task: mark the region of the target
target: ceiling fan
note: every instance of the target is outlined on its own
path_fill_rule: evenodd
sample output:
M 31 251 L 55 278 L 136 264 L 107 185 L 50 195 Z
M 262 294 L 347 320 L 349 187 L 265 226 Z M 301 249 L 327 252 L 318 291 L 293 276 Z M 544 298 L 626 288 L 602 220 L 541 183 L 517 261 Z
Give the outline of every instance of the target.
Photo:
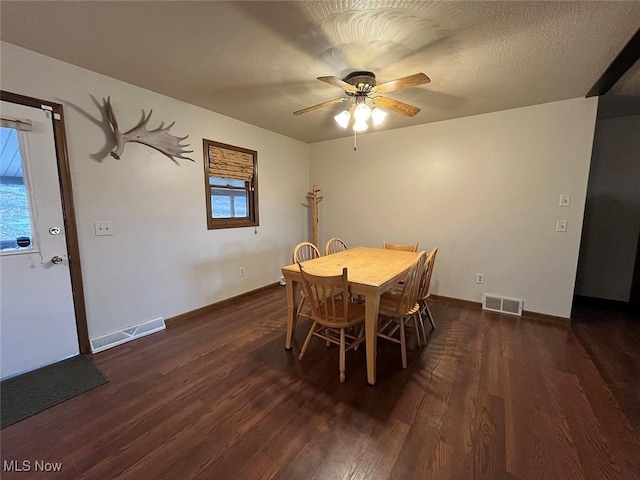
M 367 129 L 367 120 L 372 119 L 374 125 L 378 125 L 387 114 L 379 108 L 387 109 L 403 115 L 411 117 L 417 114 L 420 108 L 380 95 L 385 93 L 429 83 L 430 79 L 423 73 L 418 73 L 386 82 L 377 85 L 375 75 L 370 71 L 355 71 L 346 76 L 343 80 L 333 76 L 318 77 L 318 79 L 344 90 L 347 96 L 334 99 L 293 112 L 294 116 L 353 99 L 354 101 L 349 110 L 345 110 L 336 116 L 335 120 L 344 128 L 351 126 L 357 131 L 363 131 Z M 368 98 L 377 108 L 372 109 L 365 103 Z

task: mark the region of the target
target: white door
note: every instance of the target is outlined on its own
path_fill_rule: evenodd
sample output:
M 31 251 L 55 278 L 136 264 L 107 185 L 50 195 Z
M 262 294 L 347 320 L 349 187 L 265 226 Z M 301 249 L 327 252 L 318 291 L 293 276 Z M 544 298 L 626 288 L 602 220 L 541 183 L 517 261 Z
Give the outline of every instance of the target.
M 2 210 L 0 264 L 0 378 L 7 378 L 79 354 L 79 347 L 63 218 L 62 206 L 51 112 L 42 109 L 1 101 L 0 116 L 3 120 L 0 141 Z M 16 246 L 15 236 L 20 236 L 21 246 Z M 19 121 L 14 124 L 6 119 Z

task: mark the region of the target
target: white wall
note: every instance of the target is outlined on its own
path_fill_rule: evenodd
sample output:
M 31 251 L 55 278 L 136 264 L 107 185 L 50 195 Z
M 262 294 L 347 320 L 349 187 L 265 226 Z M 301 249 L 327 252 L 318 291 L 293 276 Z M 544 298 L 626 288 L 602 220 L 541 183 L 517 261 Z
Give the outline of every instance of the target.
M 588 188 L 585 221 L 577 280 L 576 293 L 587 296 L 620 301 L 629 301 L 637 246 L 640 233 L 640 115 L 619 118 L 598 120 L 595 131 L 594 148 Z
M 597 98 L 570 100 L 401 129 L 358 136 L 358 151 L 353 151 L 352 138 L 311 144 L 310 180 L 321 188 L 324 199 L 320 204 L 320 234 L 323 241 L 333 236 L 341 236 L 349 245 L 380 246 L 383 239 L 396 243 L 420 243 L 421 249 L 440 248 L 432 281 L 432 293 L 479 302 L 483 292 L 525 299 L 525 310 L 569 318 L 572 303 L 597 105 Z M 555 233 L 557 219 L 568 219 L 568 233 Z M 559 196 L 566 193 L 572 196 L 571 207 L 559 207 Z M 475 275 L 485 273 L 485 285 L 475 284 Z
M 76 211 L 90 338 L 159 317 L 168 318 L 277 281 L 282 266 L 290 262 L 291 249 L 307 235 L 307 210 L 301 206 L 308 190 L 308 145 L 229 118 L 3 42 L 0 85 L 3 90 L 61 103 L 64 107 Z M 254 149 L 258 152 L 260 224 L 255 235 L 253 228 L 207 231 L 202 148 L 203 138 Z M 149 129 L 176 121 L 171 131 L 175 135 L 188 135 L 195 163 L 183 160 L 174 162 L 152 148 L 137 144 L 127 144 L 119 162 L 107 155 L 112 146 L 98 104 L 108 95 L 111 99 L 121 130 L 129 129 L 140 121 L 143 110 L 154 109 Z M 115 236 L 95 237 L 94 220 L 113 220 Z M 239 266 L 246 267 L 246 277 L 239 278 Z
M 579 99 L 360 136 L 356 153 L 349 138 L 309 145 L 2 42 L 1 88 L 5 90 L 64 104 L 90 334 L 91 338 L 134 324 L 162 316 L 168 318 L 276 281 L 281 266 L 289 262 L 292 246 L 308 237 L 308 212 L 302 205 L 310 184 L 317 183 L 325 199 L 320 204 L 320 240 L 339 235 L 351 245 L 380 245 L 383 238 L 397 243 L 419 241 L 422 248 L 441 247 L 431 287 L 436 294 L 477 301 L 484 292 L 524 298 L 526 310 L 566 317 L 570 314 L 595 119 L 597 99 Z M 257 235 L 249 228 L 215 231 L 206 230 L 201 139 L 206 138 L 258 150 L 259 166 L 260 224 Z M 176 164 L 153 149 L 129 143 L 120 162 L 107 156 L 111 145 L 97 102 L 109 95 L 123 130 L 139 122 L 143 110 L 154 109 L 151 127 L 176 121 L 171 133 L 189 136 L 195 163 L 180 160 Z M 114 237 L 94 237 L 94 220 L 113 220 Z M 556 219 L 569 219 L 569 232 L 562 234 L 554 232 Z M 571 208 L 558 207 L 558 196 L 564 192 L 573 195 Z M 474 284 L 475 272 L 485 273 L 485 285 Z M 239 266 L 246 266 L 247 277 L 238 277 Z

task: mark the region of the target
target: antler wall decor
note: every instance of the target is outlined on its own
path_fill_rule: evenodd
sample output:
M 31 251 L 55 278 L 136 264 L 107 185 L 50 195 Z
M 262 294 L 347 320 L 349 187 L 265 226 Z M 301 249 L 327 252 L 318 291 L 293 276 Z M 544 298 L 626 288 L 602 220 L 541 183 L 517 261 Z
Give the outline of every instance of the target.
M 114 133 L 116 144 L 116 148 L 109 154 L 116 159 L 120 159 L 126 142 L 134 142 L 144 144 L 159 151 L 168 157 L 173 159 L 173 157 L 192 161 L 194 160 L 183 155 L 192 152 L 184 149 L 190 145 L 179 144 L 189 136 L 179 137 L 171 135 L 169 131 L 175 122 L 173 122 L 165 128 L 160 127 L 154 130 L 147 130 L 146 126 L 149 121 L 153 111 L 152 110 L 143 118 L 142 122 L 132 129 L 124 133 L 120 132 L 116 118 L 110 100 L 109 96 L 105 102 L 108 118 Z

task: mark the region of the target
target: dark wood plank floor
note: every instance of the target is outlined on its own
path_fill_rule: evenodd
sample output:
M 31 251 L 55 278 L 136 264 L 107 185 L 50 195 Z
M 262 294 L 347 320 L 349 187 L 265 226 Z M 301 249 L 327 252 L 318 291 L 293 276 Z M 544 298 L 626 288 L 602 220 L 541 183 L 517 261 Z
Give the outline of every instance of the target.
M 208 316 L 172 325 L 165 331 L 96 355 L 93 362 L 111 379 L 109 383 L 1 431 L 2 462 L 30 460 L 33 470 L 29 474 L 3 471 L 2 478 L 161 479 L 429 479 L 640 479 L 640 403 L 638 385 L 640 366 L 640 323 L 631 318 L 602 318 L 574 325 L 571 329 L 526 321 L 453 304 L 433 303 L 432 309 L 438 325 L 426 347 L 409 350 L 409 369 L 401 370 L 399 346 L 383 342 L 379 349 L 377 386 L 367 386 L 364 350 L 347 353 L 347 383 L 339 384 L 337 349 L 314 340 L 304 361 L 298 362 L 295 352 L 284 351 L 285 292 L 273 287 Z M 61 473 L 33 472 L 35 461 L 62 462 Z M 309 325 L 303 323 L 296 334 L 300 343 Z

